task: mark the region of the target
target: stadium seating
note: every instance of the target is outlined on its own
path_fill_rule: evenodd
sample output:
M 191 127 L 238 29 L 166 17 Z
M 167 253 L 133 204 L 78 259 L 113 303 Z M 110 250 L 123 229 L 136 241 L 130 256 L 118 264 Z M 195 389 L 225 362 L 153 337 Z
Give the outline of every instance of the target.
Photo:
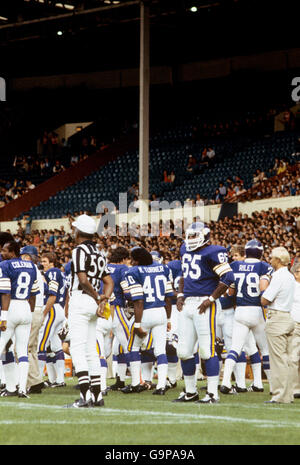
M 171 128 L 152 136 L 150 146 L 150 165 L 149 173 L 150 177 L 149 194 L 155 193 L 162 200 L 183 202 L 188 198 L 194 198 L 197 193 L 206 198 L 212 198 L 219 183 L 224 181 L 234 173 L 243 179 L 246 190 L 251 186 L 254 172 L 258 168 L 266 171 L 273 167 L 275 158 L 284 158 L 293 164 L 292 154 L 295 148 L 297 133 L 277 133 L 265 136 L 240 136 L 230 137 L 226 136 L 206 138 L 202 141 L 193 139 L 192 126 L 191 125 Z M 119 205 L 119 192 L 127 192 L 129 187 L 138 181 L 138 150 L 127 153 L 75 184 L 31 209 L 30 213 L 33 219 L 44 218 L 55 218 L 84 209 L 94 213 L 98 202 L 107 200 Z M 216 153 L 215 162 L 213 166 L 198 174 L 192 174 L 186 171 L 186 167 L 189 154 L 193 154 L 197 161 L 200 161 L 203 148 L 213 146 Z M 176 178 L 173 184 L 166 184 L 162 180 L 164 170 L 175 172 Z M 133 196 L 128 195 L 128 203 L 133 200 Z

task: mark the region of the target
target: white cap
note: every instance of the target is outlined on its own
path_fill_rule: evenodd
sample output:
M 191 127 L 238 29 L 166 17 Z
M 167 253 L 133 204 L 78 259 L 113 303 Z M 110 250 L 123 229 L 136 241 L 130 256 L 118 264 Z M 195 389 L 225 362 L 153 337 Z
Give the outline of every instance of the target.
M 95 220 L 91 217 L 85 214 L 83 214 L 78 217 L 76 221 L 72 223 L 72 226 L 76 227 L 78 230 L 84 233 L 90 234 L 94 234 L 96 231 L 96 224 Z

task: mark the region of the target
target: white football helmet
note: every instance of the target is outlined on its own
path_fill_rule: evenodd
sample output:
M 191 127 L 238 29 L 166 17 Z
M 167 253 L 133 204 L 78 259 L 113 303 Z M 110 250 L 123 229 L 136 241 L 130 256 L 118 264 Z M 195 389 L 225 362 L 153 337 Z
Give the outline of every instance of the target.
M 210 228 L 206 227 L 204 223 L 200 222 L 196 222 L 194 223 L 193 223 L 187 228 L 185 236 L 186 236 L 185 241 L 186 249 L 189 253 L 190 252 L 194 251 L 200 247 L 208 243 L 210 239 Z

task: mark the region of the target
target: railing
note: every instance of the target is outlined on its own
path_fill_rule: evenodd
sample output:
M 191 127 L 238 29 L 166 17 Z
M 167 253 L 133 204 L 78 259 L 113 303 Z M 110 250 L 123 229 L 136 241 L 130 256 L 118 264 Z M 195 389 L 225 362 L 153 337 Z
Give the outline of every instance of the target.
M 136 149 L 138 145 L 138 138 L 137 133 L 133 133 L 123 137 L 118 141 L 95 153 L 84 160 L 56 175 L 52 177 L 25 194 L 21 197 L 10 202 L 0 209 L 0 221 L 10 221 L 35 206 L 46 200 L 57 193 L 76 183 L 101 167 L 123 155 L 126 151 Z

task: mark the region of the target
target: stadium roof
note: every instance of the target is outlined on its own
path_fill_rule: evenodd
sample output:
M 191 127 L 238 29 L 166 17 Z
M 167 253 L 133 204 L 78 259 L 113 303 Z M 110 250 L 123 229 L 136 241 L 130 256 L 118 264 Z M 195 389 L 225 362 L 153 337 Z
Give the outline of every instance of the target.
M 139 61 L 139 0 L 1 0 L 0 5 L 0 51 L 1 57 L 0 72 L 18 76 L 26 75 L 101 70 L 137 66 Z M 272 3 L 261 0 L 149 0 L 151 24 L 150 60 L 152 65 L 171 64 L 259 52 L 263 50 L 274 50 L 280 48 L 300 46 L 296 15 L 291 14 L 294 3 L 290 0 L 279 3 Z

